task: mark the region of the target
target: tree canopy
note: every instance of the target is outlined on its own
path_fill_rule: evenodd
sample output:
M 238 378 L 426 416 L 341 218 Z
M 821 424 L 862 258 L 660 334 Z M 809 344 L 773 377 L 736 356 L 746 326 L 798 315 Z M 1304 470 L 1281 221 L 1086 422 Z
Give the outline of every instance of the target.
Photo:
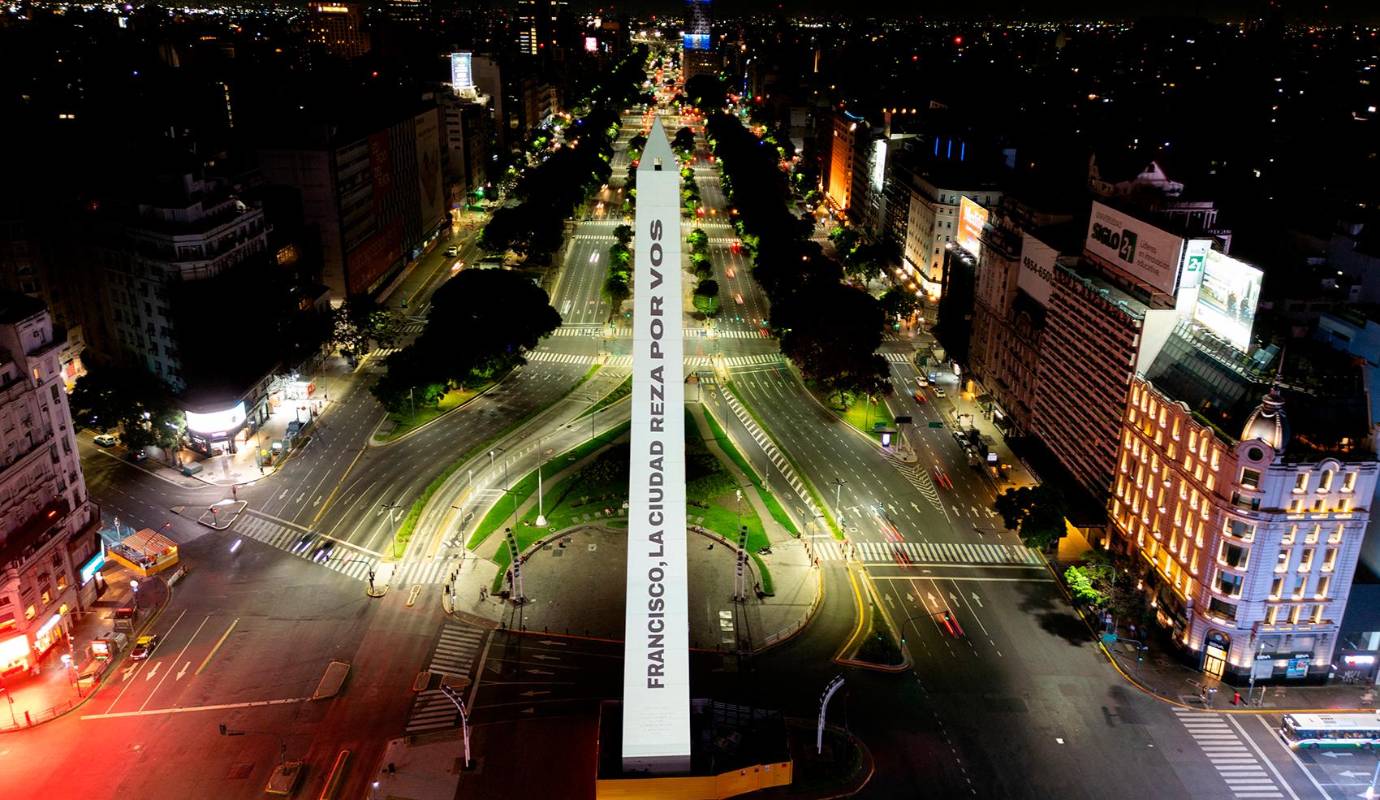
M 1015 530 L 1027 546 L 1045 549 L 1051 546 L 1066 534 L 1064 500 L 1057 490 L 1045 485 L 1033 487 L 1022 487 L 1006 490 L 995 499 L 994 508 L 1002 517 L 1007 530 Z

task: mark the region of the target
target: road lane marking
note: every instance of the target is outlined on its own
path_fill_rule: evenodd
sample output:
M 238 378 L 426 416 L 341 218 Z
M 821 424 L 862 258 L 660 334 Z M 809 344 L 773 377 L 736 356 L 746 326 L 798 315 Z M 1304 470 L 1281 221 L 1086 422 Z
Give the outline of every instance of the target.
M 132 679 L 138 672 L 145 662 L 140 662 L 133 670 L 126 679 L 125 685 L 108 708 L 107 711 L 115 707 L 132 684 Z M 186 609 L 184 609 L 173 623 L 163 635 L 168 636 L 177 626 L 186 613 Z
M 201 674 L 237 625 L 240 618 L 236 618 L 229 626 L 196 670 L 195 675 Z
M 260 701 L 251 701 L 238 703 L 185 707 L 175 707 L 171 708 L 97 714 L 82 715 L 79 719 L 86 720 L 111 719 L 157 715 L 162 714 L 174 714 L 246 708 L 299 703 L 309 701 L 310 697 L 299 697 Z
M 1297 755 L 1292 748 L 1284 747 L 1285 751 L 1293 760 L 1304 774 L 1326 800 L 1332 800 L 1331 796 L 1322 786 L 1318 780 L 1314 778 L 1310 771 Z M 1261 716 L 1256 718 L 1270 733 L 1271 737 L 1271 741 L 1277 741 L 1275 729 L 1270 726 Z M 1235 725 L 1236 720 L 1232 720 Z M 1250 739 L 1249 735 L 1245 738 Z
M 187 650 L 195 640 L 200 631 L 209 620 L 211 615 L 207 615 L 202 622 L 189 638 L 184 646 L 172 660 L 173 664 L 184 655 Z M 144 702 L 139 709 L 141 712 L 145 708 L 166 680 L 169 673 L 165 673 L 149 693 Z M 151 673 L 148 677 L 153 677 Z

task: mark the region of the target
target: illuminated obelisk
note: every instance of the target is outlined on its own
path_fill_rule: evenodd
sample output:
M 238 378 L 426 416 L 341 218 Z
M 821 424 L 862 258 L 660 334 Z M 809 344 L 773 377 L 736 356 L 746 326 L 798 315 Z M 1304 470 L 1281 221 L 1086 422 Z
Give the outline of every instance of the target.
M 625 771 L 682 772 L 690 768 L 687 572 L 684 465 L 684 389 L 679 168 L 659 118 L 654 123 L 638 166 L 635 229 L 632 404 L 622 737 L 622 763 Z

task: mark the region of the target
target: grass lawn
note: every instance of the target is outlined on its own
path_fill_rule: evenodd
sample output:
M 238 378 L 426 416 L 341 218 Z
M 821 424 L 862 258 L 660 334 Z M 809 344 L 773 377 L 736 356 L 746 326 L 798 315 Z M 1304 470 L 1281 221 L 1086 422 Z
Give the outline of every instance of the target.
M 895 429 L 895 421 L 881 396 L 871 401 L 865 396 L 860 397 L 847 397 L 848 404 L 846 408 L 840 408 L 837 404 L 835 398 L 829 398 L 828 405 L 831 409 L 840 414 L 847 423 L 866 434 L 880 438 L 875 432 L 875 425 L 880 422 L 887 429 Z
M 523 516 L 514 532 L 520 548 L 524 549 L 545 535 L 590 520 L 625 524 L 623 505 L 627 499 L 629 472 L 629 449 L 626 443 L 611 444 L 582 465 L 577 472 L 545 487 L 544 502 L 548 526 L 545 530 L 534 527 L 537 510 L 531 507 Z M 686 472 L 687 522 L 700 525 L 734 542 L 738 539 L 740 519 L 733 476 L 706 446 L 687 410 L 686 415 Z M 751 504 L 743 498 L 741 524 L 748 528 L 748 548 L 757 564 L 763 591 L 769 594 L 775 592 L 771 575 L 755 552 L 770 544 L 761 522 Z M 475 535 L 492 533 L 511 513 L 511 500 L 505 497 L 485 518 Z M 499 568 L 492 587 L 495 592 L 503 587 L 510 556 L 506 548 L 500 548 L 494 556 Z M 520 504 L 535 487 L 535 473 L 531 485 L 519 499 Z M 601 448 L 587 450 L 577 461 L 592 454 Z
M 489 510 L 470 537 L 468 548 L 474 549 L 496 530 L 505 525 L 512 515 L 514 495 L 519 508 L 535 491 L 537 486 L 537 472 L 533 470 L 517 481 L 511 489 L 511 495 L 507 494 Z M 545 473 L 558 472 L 570 464 L 581 460 L 596 452 L 627 433 L 630 424 L 625 424 L 604 433 L 548 460 Z M 554 514 L 555 506 L 550 504 L 551 493 L 558 487 L 544 487 L 546 491 L 545 498 Z M 624 476 L 624 494 L 626 494 L 626 470 Z M 534 510 L 530 517 L 535 518 Z M 533 539 L 540 537 L 534 534 Z
M 705 417 L 717 444 L 739 468 L 743 472 L 750 477 L 759 496 L 775 521 L 794 536 L 800 536 L 800 531 L 772 492 L 765 487 L 761 478 L 751 467 L 726 434 L 713 415 L 706 412 Z
M 375 438 L 381 442 L 392 441 L 460 406 L 490 386 L 492 382 L 487 382 L 472 388 L 453 389 L 441 398 L 436 407 L 421 407 L 412 412 L 391 412 L 387 418 L 394 423 L 394 428 L 387 434 Z
M 576 419 L 581 419 L 599 411 L 617 402 L 631 394 L 631 376 L 629 376 L 613 390 L 581 413 Z

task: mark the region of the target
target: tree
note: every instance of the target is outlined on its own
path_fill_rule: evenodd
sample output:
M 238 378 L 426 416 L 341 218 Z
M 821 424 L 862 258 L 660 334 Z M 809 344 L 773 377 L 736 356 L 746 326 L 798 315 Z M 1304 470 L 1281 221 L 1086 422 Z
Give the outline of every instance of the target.
M 613 233 L 618 243 L 624 245 L 625 247 L 631 243 L 634 237 L 634 232 L 631 226 L 626 224 L 622 224 L 615 227 Z
M 681 127 L 675 134 L 672 139 L 671 144 L 672 149 L 683 157 L 691 153 L 695 148 L 695 132 L 689 127 Z
M 1066 534 L 1065 507 L 1062 496 L 1052 488 L 1044 485 L 1007 490 L 997 497 L 993 507 L 1003 518 L 1005 527 L 1009 530 L 1017 530 L 1022 540 L 1028 546 L 1046 550 Z
M 912 293 L 899 286 L 894 286 L 885 292 L 880 299 L 880 303 L 884 312 L 888 318 L 893 319 L 897 317 L 908 318 L 917 310 L 919 305 L 917 297 Z
M 687 243 L 691 246 L 692 251 L 698 248 L 702 248 L 707 247 L 708 240 L 708 236 L 702 229 L 697 227 L 687 236 Z
M 185 418 L 170 394 L 158 379 L 139 370 L 125 367 L 92 365 L 86 375 L 78 379 L 69 400 L 69 404 L 75 424 L 105 432 L 119 429 L 121 438 L 128 447 L 135 450 L 151 445 L 169 447 L 178 444 L 185 429 Z
M 704 73 L 693 76 L 685 84 L 685 92 L 686 96 L 694 106 L 706 113 L 720 109 L 724 106 L 726 99 L 726 90 L 723 82 L 717 74 Z
M 615 314 L 620 312 L 623 303 L 627 300 L 631 293 L 627 279 L 621 274 L 614 273 L 607 276 L 603 288 L 603 292 L 610 301 L 611 312 Z
M 352 361 L 369 352 L 371 342 L 382 348 L 393 347 L 397 338 L 396 315 L 365 294 L 349 297 L 346 302 L 333 311 L 331 343 L 340 349 L 343 355 Z
M 720 308 L 719 287 L 717 281 L 710 279 L 700 280 L 694 292 L 692 300 L 695 308 L 699 311 L 710 316 L 717 314 Z

